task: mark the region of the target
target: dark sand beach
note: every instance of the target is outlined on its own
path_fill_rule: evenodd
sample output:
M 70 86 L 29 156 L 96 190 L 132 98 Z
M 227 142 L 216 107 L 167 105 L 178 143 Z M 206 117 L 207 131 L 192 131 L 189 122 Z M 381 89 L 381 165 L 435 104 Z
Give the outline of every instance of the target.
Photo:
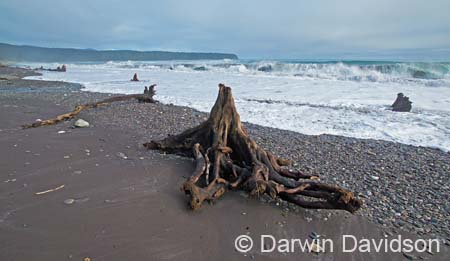
M 134 101 L 120 102 L 113 105 L 84 111 L 76 117 L 90 122 L 89 128 L 72 128 L 74 120 L 52 126 L 23 130 L 20 125 L 52 117 L 71 110 L 74 105 L 106 98 L 109 94 L 81 92 L 82 86 L 73 83 L 26 80 L 21 78 L 36 73 L 28 70 L 0 66 L 0 260 L 82 260 L 87 257 L 93 260 L 402 260 L 412 259 L 448 260 L 450 236 L 450 207 L 449 202 L 450 154 L 437 149 L 418 147 L 385 141 L 365 140 L 328 135 L 312 136 L 245 123 L 250 134 L 258 144 L 280 156 L 294 160 L 296 166 L 305 173 L 319 175 L 324 182 L 336 184 L 356 192 L 365 201 L 362 209 L 354 215 L 341 211 L 307 210 L 282 202 L 261 198 L 250 198 L 242 192 L 229 192 L 213 205 L 206 205 L 194 212 L 188 209 L 186 196 L 179 190 L 181 185 L 195 168 L 191 159 L 146 150 L 141 143 L 178 133 L 203 121 L 207 114 L 185 107 L 160 104 L 139 104 Z M 406 238 L 438 238 L 441 243 L 440 253 L 342 253 L 341 247 L 343 234 L 353 235 L 358 238 L 382 239 L 400 236 Z M 270 234 L 277 238 L 291 238 L 308 239 L 312 232 L 334 241 L 334 253 L 260 253 L 259 235 Z M 234 239 L 241 234 L 247 234 L 255 239 L 255 249 L 245 254 L 235 251 Z M 40 195 L 35 193 L 62 186 L 61 189 Z

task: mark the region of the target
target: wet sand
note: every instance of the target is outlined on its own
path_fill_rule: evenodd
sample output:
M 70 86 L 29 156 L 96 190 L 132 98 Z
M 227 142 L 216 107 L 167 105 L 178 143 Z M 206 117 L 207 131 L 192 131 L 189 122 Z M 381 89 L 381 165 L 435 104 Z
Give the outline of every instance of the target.
M 82 260 L 87 257 L 93 260 L 321 260 L 408 260 L 403 253 L 341 253 L 341 235 L 348 234 L 361 238 L 378 239 L 400 235 L 406 238 L 416 239 L 420 236 L 403 230 L 392 230 L 369 221 L 366 217 L 337 211 L 302 210 L 286 204 L 251 198 L 239 192 L 229 192 L 213 205 L 204 205 L 200 211 L 192 212 L 187 207 L 187 200 L 179 188 L 194 168 L 192 160 L 145 150 L 141 145 L 143 140 L 160 137 L 167 132 L 179 132 L 184 127 L 166 115 L 171 111 L 178 111 L 175 106 L 134 104 L 124 103 L 127 107 L 147 106 L 148 113 L 157 112 L 159 116 L 146 128 L 127 128 L 129 121 L 136 123 L 143 115 L 130 115 L 125 119 L 118 117 L 104 117 L 105 113 L 117 109 L 107 108 L 83 112 L 78 116 L 91 123 L 92 127 L 72 129 L 73 121 L 53 126 L 24 130 L 18 128 L 22 124 L 33 122 L 38 118 L 45 119 L 67 111 L 75 101 L 63 98 L 76 96 L 80 99 L 99 99 L 106 94 L 75 93 L 63 83 L 55 84 L 56 91 L 42 95 L 38 88 L 44 87 L 51 91 L 52 82 L 35 83 L 32 95 L 28 92 L 18 93 L 10 92 L 1 94 L 0 130 L 0 260 Z M 297 252 L 288 254 L 272 253 L 260 253 L 259 237 L 263 234 L 273 235 L 277 239 L 290 238 L 308 239 L 312 232 L 334 240 L 334 251 L 318 254 Z M 241 234 L 247 234 L 255 240 L 255 248 L 246 254 L 235 251 L 234 239 Z M 410 257 L 420 257 L 432 260 L 447 260 L 449 252 L 448 248 L 441 243 L 441 253 L 412 253 Z M 204 114 L 191 112 L 187 107 L 184 116 L 194 124 L 203 120 Z M 61 189 L 41 195 L 34 193 L 62 186 Z M 31 84 L 25 80 L 23 87 Z M 164 119 L 175 122 L 166 123 Z

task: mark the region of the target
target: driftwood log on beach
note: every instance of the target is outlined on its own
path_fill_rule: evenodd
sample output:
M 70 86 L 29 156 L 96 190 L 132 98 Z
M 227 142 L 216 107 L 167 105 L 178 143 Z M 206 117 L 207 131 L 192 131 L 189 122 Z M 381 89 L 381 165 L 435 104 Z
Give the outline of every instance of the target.
M 194 158 L 196 162 L 196 167 L 194 171 L 184 184 L 182 188 L 186 194 L 190 196 L 190 205 L 192 209 L 199 209 L 204 201 L 213 201 L 219 198 L 229 189 L 239 189 L 256 196 L 266 193 L 273 198 L 277 197 L 305 208 L 326 209 L 341 209 L 353 213 L 361 207 L 362 201 L 354 196 L 352 192 L 334 185 L 323 184 L 317 181 L 318 177 L 305 174 L 299 171 L 287 168 L 290 162 L 274 155 L 258 146 L 249 136 L 241 122 L 234 101 L 230 87 L 220 84 L 218 97 L 208 119 L 200 125 L 185 131 L 178 135 L 168 137 L 160 141 L 152 141 L 143 145 L 149 149 L 154 149 L 169 153 L 175 153 Z
M 22 126 L 24 129 L 56 124 L 60 122 L 74 118 L 77 115 L 82 111 L 90 108 L 94 108 L 103 106 L 108 105 L 114 102 L 130 100 L 135 99 L 139 102 L 148 103 L 152 103 L 157 102 L 152 98 L 155 93 L 153 88 L 153 92 L 144 94 L 133 94 L 129 95 L 117 96 L 109 98 L 96 102 L 83 104 L 81 105 L 77 105 L 73 111 L 63 114 L 59 115 L 54 118 L 35 122 L 31 124 L 24 125 Z

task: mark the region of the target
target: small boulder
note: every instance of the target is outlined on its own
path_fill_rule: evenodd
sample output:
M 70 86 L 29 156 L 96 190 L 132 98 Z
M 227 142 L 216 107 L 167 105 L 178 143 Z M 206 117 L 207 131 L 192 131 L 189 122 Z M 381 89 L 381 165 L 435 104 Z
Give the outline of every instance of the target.
M 82 119 L 78 119 L 74 124 L 75 127 L 82 128 L 89 127 L 89 123 L 86 121 Z

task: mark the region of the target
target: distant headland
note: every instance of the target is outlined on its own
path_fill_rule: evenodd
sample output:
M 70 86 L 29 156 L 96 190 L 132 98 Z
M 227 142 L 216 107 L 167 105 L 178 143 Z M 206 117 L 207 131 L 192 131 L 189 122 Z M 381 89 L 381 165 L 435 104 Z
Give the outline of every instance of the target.
M 164 60 L 209 60 L 232 59 L 238 59 L 238 56 L 234 54 L 220 53 L 179 52 L 157 51 L 144 51 L 122 50 L 102 50 L 86 49 L 64 48 L 52 48 L 22 45 L 15 45 L 3 43 L 0 43 L 0 61 L 17 61 L 40 62 L 84 62 L 107 61 L 125 61 L 129 60 L 138 61 L 151 61 L 155 60 L 159 61 Z

